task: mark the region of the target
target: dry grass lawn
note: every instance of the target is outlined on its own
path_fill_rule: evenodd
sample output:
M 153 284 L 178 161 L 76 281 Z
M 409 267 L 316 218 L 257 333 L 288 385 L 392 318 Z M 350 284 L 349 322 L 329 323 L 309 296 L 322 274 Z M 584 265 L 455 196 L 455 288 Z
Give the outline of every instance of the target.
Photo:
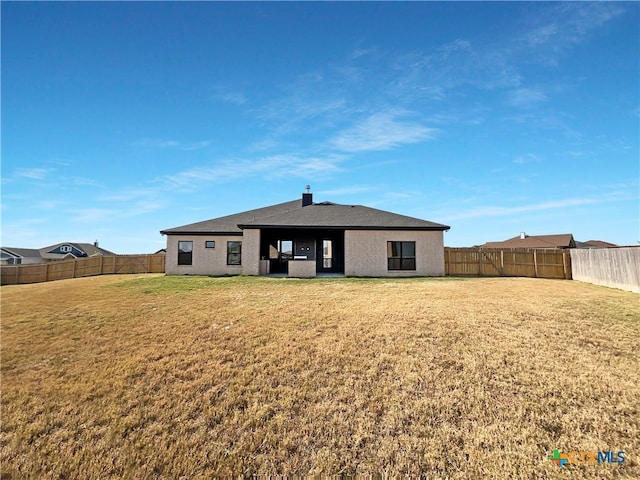
M 640 297 L 636 294 L 570 281 L 523 279 L 288 279 L 139 276 L 96 277 L 2 288 L 1 372 L 1 478 L 164 479 L 267 475 L 424 476 L 431 478 L 640 478 Z M 624 464 L 569 464 L 561 469 L 548 458 L 556 448 L 562 451 L 625 450 Z

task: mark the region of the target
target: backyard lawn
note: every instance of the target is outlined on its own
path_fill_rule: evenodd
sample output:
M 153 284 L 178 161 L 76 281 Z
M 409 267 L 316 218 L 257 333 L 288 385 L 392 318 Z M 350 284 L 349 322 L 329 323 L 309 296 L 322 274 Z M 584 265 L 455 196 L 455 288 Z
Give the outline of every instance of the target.
M 263 475 L 425 476 L 429 478 L 640 478 L 640 295 L 574 281 L 513 278 L 363 279 L 312 279 L 169 277 L 161 275 L 114 275 L 1 288 L 1 401 L 0 466 L 3 479 L 202 478 Z M 608 452 L 623 463 L 600 462 L 576 452 Z M 548 458 L 557 450 L 571 455 L 563 467 Z

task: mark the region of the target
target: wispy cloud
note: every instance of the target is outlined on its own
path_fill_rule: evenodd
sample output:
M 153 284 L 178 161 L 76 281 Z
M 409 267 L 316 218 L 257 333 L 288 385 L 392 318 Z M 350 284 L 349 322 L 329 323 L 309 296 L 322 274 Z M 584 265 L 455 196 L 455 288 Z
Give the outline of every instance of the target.
M 169 139 L 170 140 L 162 139 L 144 138 L 137 141 L 134 145 L 140 147 L 162 149 L 177 149 L 185 151 L 191 151 L 203 149 L 211 145 L 212 141 L 207 140 L 192 142 L 186 142 Z
M 113 205 L 109 208 L 102 208 L 98 206 L 87 208 L 78 209 L 71 212 L 71 220 L 75 222 L 80 222 L 89 224 L 98 222 L 111 223 L 127 218 L 148 214 L 159 210 L 165 207 L 167 202 L 161 199 L 155 198 L 145 198 L 132 201 L 125 202 L 121 205 Z
M 160 190 L 156 188 L 142 187 L 135 187 L 126 187 L 122 189 L 113 191 L 98 197 L 98 201 L 109 202 L 129 202 L 156 197 L 160 192 Z
M 306 75 L 297 80 L 294 84 L 285 88 L 286 93 L 272 100 L 262 107 L 257 113 L 258 118 L 271 124 L 274 135 L 283 135 L 298 131 L 316 130 L 330 126 L 348 110 L 347 100 L 337 91 L 332 90 L 331 85 L 324 84 L 321 79 L 311 75 Z
M 322 190 L 317 193 L 321 195 L 338 196 L 346 196 L 358 194 L 367 193 L 378 190 L 380 188 L 372 185 L 351 185 L 328 190 Z
M 521 165 L 540 162 L 540 158 L 537 155 L 529 153 L 528 154 L 520 155 L 516 157 L 513 161 L 513 163 L 520 165 Z
M 475 208 L 455 214 L 445 215 L 447 221 L 466 219 L 513 215 L 534 212 L 559 209 L 610 202 L 620 198 L 615 195 L 610 196 L 594 197 L 572 198 L 554 201 L 542 202 L 517 206 L 483 206 Z
M 564 2 L 550 5 L 547 9 L 536 9 L 537 14 L 529 17 L 529 23 L 525 28 L 520 39 L 516 39 L 514 44 L 527 51 L 536 58 L 549 65 L 555 65 L 563 55 L 567 53 L 569 49 L 582 42 L 594 31 L 603 25 L 624 12 L 624 7 L 616 2 Z
M 235 92 L 225 91 L 220 90 L 213 94 L 213 99 L 227 103 L 229 103 L 240 106 L 247 104 L 247 98 L 243 93 L 239 92 Z
M 17 177 L 30 179 L 35 180 L 43 180 L 47 178 L 55 169 L 51 168 L 20 168 L 15 171 L 14 176 Z
M 403 52 L 387 50 L 376 46 L 358 45 L 341 60 L 302 74 L 286 85 L 281 85 L 266 104 L 254 108 L 256 118 L 271 130 L 270 136 L 292 138 L 322 132 L 329 138 L 328 148 L 348 153 L 387 150 L 403 145 L 436 138 L 440 132 L 432 126 L 446 127 L 445 116 L 451 115 L 452 104 L 444 101 L 465 98 L 469 86 L 477 89 L 503 91 L 507 104 L 529 112 L 548 102 L 557 85 L 527 85 L 527 72 L 532 62 L 557 61 L 573 47 L 583 41 L 596 29 L 620 13 L 622 6 L 585 4 L 547 4 L 533 8 L 523 7 L 530 15 L 494 42 L 479 42 L 463 36 L 442 44 Z M 484 111 L 480 94 L 475 102 L 466 101 L 456 114 L 455 124 L 481 125 L 489 113 Z M 561 112 L 547 113 L 532 120 L 549 128 L 562 129 L 567 136 L 579 136 L 560 120 Z M 427 118 L 441 119 L 427 125 L 410 121 L 395 113 L 403 109 L 424 111 Z M 233 92 L 220 91 L 218 95 L 229 95 L 233 100 Z M 340 126 L 343 130 L 332 134 Z
M 60 209 L 66 206 L 68 203 L 67 201 L 57 200 L 42 200 L 35 203 L 34 206 L 37 210 L 47 210 L 52 211 Z
M 75 222 L 91 223 L 105 221 L 111 221 L 114 217 L 118 215 L 118 210 L 111 209 L 95 208 L 86 208 L 84 209 L 79 209 L 72 212 L 71 220 Z
M 557 131 L 569 139 L 575 140 L 583 137 L 583 133 L 577 130 L 571 125 L 573 119 L 569 114 L 559 111 L 546 110 L 541 112 L 532 110 L 525 110 L 521 113 L 514 115 L 508 115 L 504 117 L 503 122 L 507 123 L 526 124 L 533 128 L 543 131 Z
M 260 177 L 265 179 L 269 179 L 285 177 L 318 178 L 334 174 L 342 170 L 340 164 L 345 158 L 340 155 L 319 156 L 294 154 L 279 154 L 249 159 L 224 160 L 214 165 L 193 168 L 182 171 L 172 175 L 164 176 L 160 180 L 171 188 L 183 190 L 195 190 L 207 183 L 220 183 L 235 179 Z
M 430 128 L 405 119 L 406 112 L 390 110 L 373 114 L 338 134 L 330 140 L 329 145 L 333 149 L 344 152 L 353 153 L 359 152 L 388 150 L 401 145 L 417 143 L 436 138 L 439 130 L 435 128 Z
M 547 95 L 539 88 L 520 88 L 511 91 L 508 95 L 508 103 L 512 106 L 519 108 L 531 108 L 547 100 Z

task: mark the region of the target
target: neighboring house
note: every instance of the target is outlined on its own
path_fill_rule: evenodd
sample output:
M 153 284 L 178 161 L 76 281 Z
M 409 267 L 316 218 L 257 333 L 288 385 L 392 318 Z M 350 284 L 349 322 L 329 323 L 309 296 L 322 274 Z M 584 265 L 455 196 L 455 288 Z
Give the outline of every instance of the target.
M 449 230 L 449 226 L 358 205 L 342 205 L 329 202 L 314 203 L 311 193 L 304 193 L 301 199 L 161 231 L 167 238 L 166 274 L 179 275 L 258 275 L 277 274 L 298 277 L 313 277 L 319 274 L 342 274 L 350 276 L 444 276 L 444 257 L 443 232 Z
M 618 245 L 604 241 L 598 240 L 589 240 L 585 242 L 576 241 L 577 248 L 606 248 L 617 247 Z
M 92 244 L 88 243 L 68 243 L 70 242 L 56 244 L 40 249 L 41 255 L 45 260 L 55 260 L 71 258 L 78 258 L 109 255 L 114 255 L 116 254 L 100 247 L 97 241 Z
M 35 249 L 17 248 L 9 247 L 0 247 L 0 265 L 7 265 L 32 264 L 44 263 L 40 254 L 40 250 Z
M 87 243 L 75 243 L 65 242 L 38 249 L 28 249 L 5 247 L 1 248 L 2 255 L 1 260 L 1 264 L 15 265 L 20 264 L 34 264 L 67 259 L 106 255 L 115 255 L 114 253 L 99 247 L 98 242 L 93 244 Z
M 576 243 L 572 234 L 537 235 L 533 236 L 522 232 L 520 235 L 503 241 L 493 242 L 488 242 L 480 246 L 490 248 L 576 248 Z

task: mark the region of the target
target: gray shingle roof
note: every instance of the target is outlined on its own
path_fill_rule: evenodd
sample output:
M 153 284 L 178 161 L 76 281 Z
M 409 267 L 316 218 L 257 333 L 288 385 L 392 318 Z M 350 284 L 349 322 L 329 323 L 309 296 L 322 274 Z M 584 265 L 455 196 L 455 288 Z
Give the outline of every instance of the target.
M 105 256 L 116 255 L 115 253 L 107 250 L 101 247 L 95 245 L 91 243 L 73 243 L 72 245 L 76 246 L 85 252 L 89 256 L 101 255 Z
M 449 226 L 359 205 L 341 205 L 328 202 L 316 203 L 302 208 L 300 200 L 274 206 L 219 218 L 162 231 L 162 234 L 232 233 L 240 235 L 243 229 L 262 228 L 303 228 L 307 229 L 328 228 L 400 230 L 449 230 Z
M 448 226 L 424 220 L 359 205 L 341 205 L 326 202 L 312 205 L 299 209 L 264 219 L 259 219 L 239 225 L 243 228 L 272 228 L 276 227 L 301 228 L 334 228 L 357 229 L 389 229 L 412 230 L 448 230 Z
M 2 247 L 2 249 L 15 255 L 21 257 L 25 258 L 30 257 L 40 257 L 40 253 L 38 249 L 20 248 L 6 247 Z
M 164 230 L 159 233 L 164 234 L 231 234 L 242 235 L 242 231 L 237 225 L 252 221 L 259 218 L 263 218 L 286 212 L 292 210 L 302 208 L 302 202 L 299 198 L 298 200 L 283 203 L 230 215 Z
M 56 244 L 41 248 L 39 250 L 43 258 L 63 258 L 67 256 L 67 254 L 56 254 L 48 253 L 63 245 L 70 245 L 87 254 L 87 256 L 104 255 L 108 256 L 117 254 L 90 243 L 61 242 L 61 243 Z

